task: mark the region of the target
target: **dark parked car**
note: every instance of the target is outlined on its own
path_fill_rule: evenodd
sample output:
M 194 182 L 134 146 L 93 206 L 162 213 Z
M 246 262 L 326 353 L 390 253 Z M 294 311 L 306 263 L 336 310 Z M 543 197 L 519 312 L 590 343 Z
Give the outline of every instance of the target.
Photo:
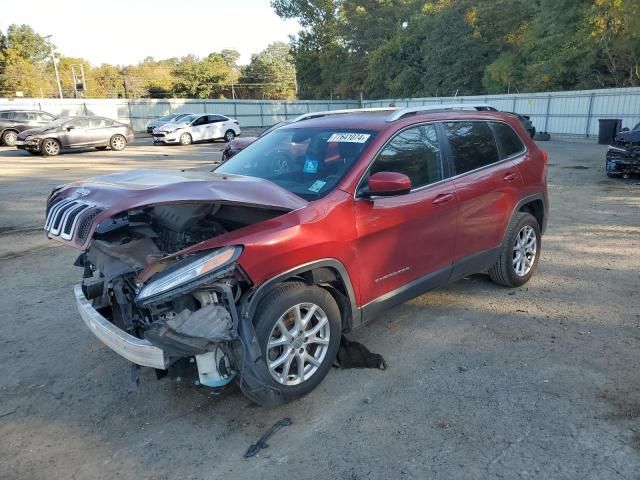
M 606 156 L 606 162 L 605 169 L 608 176 L 614 178 L 625 176 L 632 174 L 640 174 L 640 122 L 633 129 L 620 132 L 616 134 L 613 145 L 609 146 Z
M 47 156 L 54 156 L 59 154 L 63 148 L 88 147 L 94 147 L 98 149 L 105 149 L 110 148 L 116 151 L 123 150 L 129 142 L 133 141 L 134 135 L 130 125 L 111 119 L 95 116 L 75 116 L 77 117 L 62 118 L 49 123 L 41 128 L 26 130 L 19 134 L 15 144 L 19 148 L 34 154 L 40 153 Z
M 179 376 L 202 386 L 221 387 L 236 379 L 245 395 L 264 406 L 284 403 L 310 392 L 332 368 L 342 334 L 362 325 L 387 308 L 476 272 L 485 272 L 499 285 L 516 288 L 526 283 L 536 271 L 548 214 L 546 153 L 538 148 L 515 116 L 491 111 L 433 111 L 411 108 L 392 111 L 363 111 L 306 120 L 277 128 L 212 172 L 153 170 L 128 171 L 58 187 L 49 195 L 45 228 L 50 237 L 82 251 L 75 264 L 83 269 L 82 280 L 75 288 L 77 306 L 85 324 L 105 344 L 132 363 L 157 369 L 158 376 Z M 287 154 L 286 166 L 276 159 Z
M 41 127 L 55 120 L 55 116 L 46 112 L 35 110 L 4 110 L 0 112 L 0 143 L 7 146 L 14 146 L 19 133 L 25 130 Z
M 504 113 L 509 113 L 518 117 L 519 120 L 522 124 L 524 128 L 529 134 L 531 138 L 534 138 L 536 131 L 536 130 L 528 115 L 524 115 L 513 112 L 506 112 Z

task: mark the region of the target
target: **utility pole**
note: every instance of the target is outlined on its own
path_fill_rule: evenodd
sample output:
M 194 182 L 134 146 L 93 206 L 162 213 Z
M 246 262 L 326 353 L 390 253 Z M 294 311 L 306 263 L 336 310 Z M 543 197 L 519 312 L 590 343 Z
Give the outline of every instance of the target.
M 60 99 L 63 99 L 63 96 L 61 86 L 60 78 L 57 66 L 57 62 L 53 48 L 52 43 L 51 45 L 50 39 L 52 35 L 49 35 L 44 37 L 50 49 L 50 52 L 52 57 L 57 84 Z

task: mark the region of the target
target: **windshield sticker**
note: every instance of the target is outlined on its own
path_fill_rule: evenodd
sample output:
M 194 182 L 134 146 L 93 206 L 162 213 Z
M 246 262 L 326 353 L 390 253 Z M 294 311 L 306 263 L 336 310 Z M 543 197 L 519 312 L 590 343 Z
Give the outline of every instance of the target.
M 314 192 L 314 193 L 318 193 L 326 184 L 326 182 L 319 180 L 317 180 L 310 186 L 308 190 Z
M 360 143 L 364 143 L 370 138 L 370 134 L 356 133 L 335 133 L 326 141 L 330 143 L 335 142 Z
M 318 167 L 318 161 L 316 160 L 306 160 L 305 162 L 303 171 L 306 173 L 310 173 L 314 174 L 317 173 Z

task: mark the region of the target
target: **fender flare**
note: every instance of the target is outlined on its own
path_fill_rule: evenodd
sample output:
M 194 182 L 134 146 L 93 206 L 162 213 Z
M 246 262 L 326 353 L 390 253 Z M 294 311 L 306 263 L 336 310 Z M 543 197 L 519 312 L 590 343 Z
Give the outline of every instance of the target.
M 543 224 L 539 226 L 542 233 L 545 232 L 548 220 L 547 217 L 547 205 L 545 197 L 542 193 L 535 193 L 537 194 L 530 195 L 519 200 L 514 207 L 511 214 L 509 222 L 503 234 L 503 239 L 500 245 L 504 244 L 506 232 L 511 221 L 517 212 L 526 204 L 539 200 L 542 202 L 543 208 Z
M 352 320 L 355 326 L 359 324 L 359 309 L 356 304 L 354 288 L 346 268 L 339 260 L 332 258 L 324 258 L 300 265 L 279 274 L 263 282 L 247 299 L 246 306 L 243 304 L 242 315 L 252 319 L 258 304 L 269 292 L 279 284 L 289 279 L 320 268 L 325 268 L 334 269 L 338 274 L 345 287 L 351 312 Z

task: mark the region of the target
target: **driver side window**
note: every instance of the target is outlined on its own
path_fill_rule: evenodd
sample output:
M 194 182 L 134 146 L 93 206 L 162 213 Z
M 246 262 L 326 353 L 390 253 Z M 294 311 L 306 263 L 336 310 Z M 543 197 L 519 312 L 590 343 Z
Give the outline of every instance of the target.
M 428 124 L 408 128 L 399 133 L 387 144 L 374 161 L 369 171 L 369 175 L 379 172 L 397 172 L 408 176 L 411 181 L 412 189 L 419 188 L 439 181 L 445 178 L 441 153 L 437 134 L 436 125 Z

